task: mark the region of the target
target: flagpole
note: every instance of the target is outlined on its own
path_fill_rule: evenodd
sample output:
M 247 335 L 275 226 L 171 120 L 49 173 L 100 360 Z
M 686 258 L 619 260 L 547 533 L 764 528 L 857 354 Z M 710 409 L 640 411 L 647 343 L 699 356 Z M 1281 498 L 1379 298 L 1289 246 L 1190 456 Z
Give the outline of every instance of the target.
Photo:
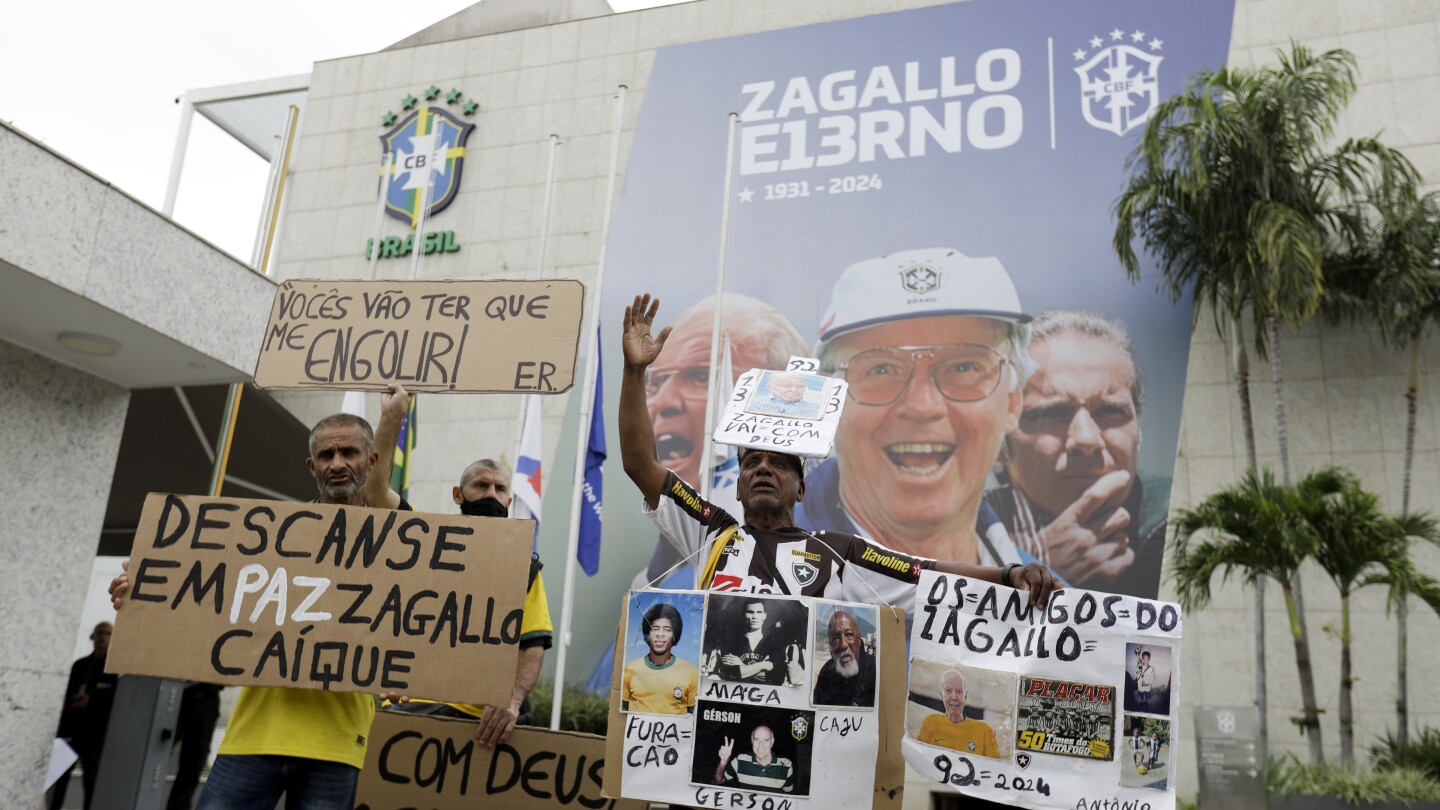
M 393 158 L 393 152 L 387 150 L 382 156 L 379 196 L 373 233 L 371 253 L 369 268 L 369 279 L 374 280 L 377 271 L 383 238 L 382 233 L 385 213 L 391 182 L 391 165 Z
M 438 159 L 443 158 L 446 148 L 442 143 L 430 156 L 424 174 L 424 182 L 420 191 L 421 202 L 415 225 L 415 234 L 412 246 L 410 280 L 417 280 L 421 256 L 423 252 L 424 230 L 434 184 L 435 167 Z M 428 107 L 422 107 L 419 121 L 428 111 Z M 443 119 L 438 125 L 444 126 Z
M 580 526 L 580 513 L 584 496 L 583 489 L 586 455 L 592 417 L 598 359 L 600 302 L 606 263 L 618 168 L 627 86 L 619 85 L 615 100 L 609 174 L 603 217 L 600 253 L 595 279 L 590 292 L 590 314 L 581 334 L 591 333 L 584 370 L 586 376 L 577 429 L 575 467 L 562 599 L 561 623 L 555 673 L 550 728 L 559 730 L 563 699 L 566 659 L 571 640 L 574 589 Z
M 700 489 L 702 499 L 709 499 L 713 476 L 711 455 L 713 451 L 713 433 L 716 410 L 716 397 L 720 388 L 718 377 L 720 371 L 718 363 L 721 338 L 721 329 L 727 266 L 733 177 L 734 145 L 739 119 L 738 113 L 729 114 L 728 125 L 727 149 L 716 289 L 709 363 L 710 374 L 704 423 Z M 729 385 L 731 381 L 726 379 L 725 385 Z
M 542 216 L 540 234 L 540 248 L 537 260 L 537 274 L 542 280 L 545 276 L 545 267 L 548 250 L 548 241 L 555 176 L 556 159 L 561 143 L 560 136 L 552 133 L 549 139 L 549 155 L 542 210 Z

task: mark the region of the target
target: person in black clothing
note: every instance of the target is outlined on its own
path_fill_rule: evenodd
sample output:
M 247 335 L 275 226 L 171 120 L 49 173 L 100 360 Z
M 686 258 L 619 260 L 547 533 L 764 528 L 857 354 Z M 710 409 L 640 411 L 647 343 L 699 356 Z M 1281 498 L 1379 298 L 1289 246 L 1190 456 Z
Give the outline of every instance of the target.
M 191 683 L 184 689 L 177 717 L 176 742 L 180 746 L 178 766 L 167 804 L 167 810 L 190 810 L 201 773 L 211 750 L 213 735 L 218 719 L 220 701 L 219 694 L 221 687 L 213 684 Z
M 854 617 L 847 611 L 836 611 L 830 619 L 828 634 L 831 656 L 818 675 L 813 700 L 816 705 L 873 707 L 875 698 L 875 658 L 864 651 L 859 626 Z
M 117 676 L 105 673 L 105 663 L 113 628 L 110 622 L 99 622 L 89 636 L 94 645 L 92 654 L 75 662 L 72 667 L 66 691 L 65 703 L 57 736 L 67 739 L 79 757 L 85 796 L 84 808 L 90 808 L 94 793 L 99 764 L 114 698 Z M 68 771 L 55 785 L 50 806 L 52 810 L 59 810 L 63 805 L 69 777 Z

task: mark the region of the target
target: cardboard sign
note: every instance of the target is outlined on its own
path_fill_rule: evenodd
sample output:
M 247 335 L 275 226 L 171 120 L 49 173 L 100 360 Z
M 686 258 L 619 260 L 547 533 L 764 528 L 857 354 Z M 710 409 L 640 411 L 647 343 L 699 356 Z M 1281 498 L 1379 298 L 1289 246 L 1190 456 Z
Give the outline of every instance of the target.
M 289 687 L 372 693 L 394 690 L 413 697 L 500 706 L 509 700 L 517 658 L 533 526 L 525 521 L 339 506 L 151 493 L 145 501 L 129 566 L 130 587 L 116 620 L 106 671 L 226 684 Z M 505 677 L 479 677 L 485 673 L 504 673 Z
M 776 810 L 846 806 L 899 807 L 905 774 L 900 749 L 904 695 L 898 688 L 878 689 L 880 683 L 901 684 L 904 670 L 904 611 L 805 598 L 704 593 L 703 632 L 685 601 L 699 593 L 663 591 L 630 593 L 621 607 L 626 620 L 617 639 L 617 651 L 637 638 L 649 638 L 649 658 L 615 659 L 606 759 L 621 764 L 607 772 L 604 794 L 680 806 L 769 808 Z M 666 673 L 675 672 L 687 684 L 697 670 L 682 655 L 694 655 L 700 662 L 699 693 L 692 710 L 677 696 L 674 707 L 650 696 L 667 696 Z M 837 667 L 862 688 L 845 689 L 837 684 Z M 699 651 L 687 652 L 683 646 L 692 635 L 701 636 Z M 675 630 L 688 615 L 682 638 L 671 645 Z M 677 679 L 675 692 L 688 695 L 687 688 Z M 632 611 L 631 599 L 646 607 Z
M 742 447 L 758 447 L 810 458 L 824 458 L 829 455 L 844 406 L 847 388 L 846 382 L 806 370 L 791 370 L 809 359 L 794 357 L 786 370 L 751 369 L 738 377 L 732 394 L 716 424 L 713 436 L 714 442 Z
M 395 382 L 414 392 L 459 393 L 563 393 L 572 386 L 583 311 L 585 287 L 576 280 L 512 281 L 343 281 L 291 280 L 279 286 L 265 332 L 254 377 L 257 387 L 283 389 L 383 390 Z
M 552 810 L 566 807 L 615 810 L 642 810 L 642 803 L 603 798 L 601 792 L 604 769 L 604 738 L 594 735 L 517 726 L 508 740 L 492 749 L 482 747 L 475 738 L 476 721 L 378 711 L 371 729 L 365 764 L 357 784 L 356 810 L 408 810 L 421 807 L 431 810 L 469 810 L 482 805 L 523 810 Z
M 1154 810 L 1173 810 L 1176 804 L 1171 755 L 1179 703 L 1179 660 L 1182 614 L 1175 604 L 1070 588 L 1053 594 L 1044 610 L 1031 608 L 1027 592 L 927 570 L 919 580 L 912 634 L 904 758 L 922 775 L 989 801 L 1032 808 L 1150 807 Z

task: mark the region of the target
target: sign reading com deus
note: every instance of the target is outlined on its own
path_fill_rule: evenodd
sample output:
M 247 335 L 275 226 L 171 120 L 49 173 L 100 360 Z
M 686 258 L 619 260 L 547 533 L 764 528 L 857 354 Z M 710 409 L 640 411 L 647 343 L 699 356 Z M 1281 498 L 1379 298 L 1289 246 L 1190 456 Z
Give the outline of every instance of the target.
M 474 677 L 477 672 L 515 672 L 532 528 L 529 522 L 328 505 L 192 496 L 152 494 L 147 497 L 134 544 L 129 595 L 118 613 L 107 671 L 216 683 L 376 693 L 384 691 L 488 705 L 505 705 L 511 697 L 510 679 Z

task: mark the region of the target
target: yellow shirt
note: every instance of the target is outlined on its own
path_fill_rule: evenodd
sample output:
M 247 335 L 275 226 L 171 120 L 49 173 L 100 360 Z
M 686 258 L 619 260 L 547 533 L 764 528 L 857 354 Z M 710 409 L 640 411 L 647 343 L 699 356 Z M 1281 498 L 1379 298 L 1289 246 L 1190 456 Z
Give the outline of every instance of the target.
M 261 755 L 298 757 L 346 764 L 358 769 L 363 768 L 368 737 L 375 710 L 375 698 L 368 694 L 271 687 L 244 687 L 241 692 L 218 753 L 222 755 Z
M 519 643 L 523 647 L 541 644 L 548 648 L 553 634 L 553 624 L 548 609 L 548 602 L 544 586 L 542 573 L 538 572 L 526 595 Z M 451 707 L 477 718 L 482 718 L 485 706 L 478 704 L 467 704 L 449 703 Z M 412 699 L 413 702 L 435 702 L 419 699 Z
M 650 662 L 648 656 L 643 656 L 627 663 L 624 669 L 622 689 L 622 701 L 627 701 L 626 709 L 633 712 L 667 714 L 684 714 L 694 706 L 698 690 L 699 673 L 696 666 L 673 655 L 665 665 L 657 666 Z
M 992 758 L 1000 758 L 1000 753 L 994 732 L 990 726 L 979 720 L 967 718 L 958 723 L 951 723 L 945 714 L 933 714 L 924 718 L 920 729 L 916 736 L 917 741 L 947 748 L 961 752 Z

